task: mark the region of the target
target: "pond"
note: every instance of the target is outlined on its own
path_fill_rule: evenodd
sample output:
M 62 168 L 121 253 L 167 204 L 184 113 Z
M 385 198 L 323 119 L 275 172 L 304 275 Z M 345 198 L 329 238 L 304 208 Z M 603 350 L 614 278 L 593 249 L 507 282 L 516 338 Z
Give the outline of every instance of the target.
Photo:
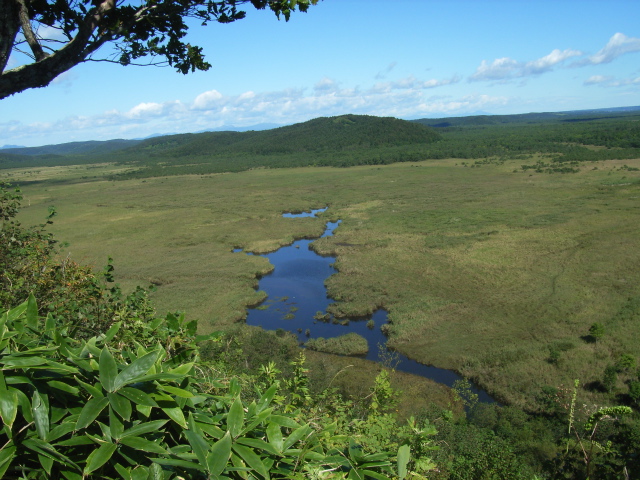
M 328 297 L 324 283 L 329 276 L 338 272 L 332 267 L 336 257 L 319 255 L 310 249 L 311 239 L 301 239 L 272 253 L 262 254 L 274 267 L 273 271 L 260 279 L 258 288 L 267 293 L 267 298 L 258 306 L 248 309 L 246 323 L 270 330 L 282 329 L 297 335 L 301 344 L 311 338 L 331 338 L 351 332 L 357 333 L 368 340 L 369 350 L 365 358 L 374 361 L 381 361 L 380 355 L 387 357 L 386 338 L 380 327 L 387 322 L 387 312 L 380 308 L 371 317 L 350 319 L 345 322 L 343 318 L 336 322 L 319 320 L 320 315 L 325 315 L 328 305 L 335 302 Z M 422 376 L 451 387 L 455 381 L 463 379 L 453 371 L 422 364 L 397 352 L 392 352 L 397 370 Z M 311 217 L 327 210 L 323 208 L 300 213 L 286 213 L 282 215 L 288 218 Z M 479 401 L 495 403 L 494 399 L 485 391 L 472 384 L 472 390 L 479 395 Z M 323 237 L 332 236 L 341 222 L 327 222 Z

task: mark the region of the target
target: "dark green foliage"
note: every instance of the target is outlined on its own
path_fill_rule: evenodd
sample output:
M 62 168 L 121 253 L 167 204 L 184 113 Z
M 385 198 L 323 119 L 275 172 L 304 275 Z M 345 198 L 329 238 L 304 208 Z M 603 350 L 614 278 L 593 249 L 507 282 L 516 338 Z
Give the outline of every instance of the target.
M 104 58 L 124 65 L 148 63 L 143 58 L 150 57 L 149 64 L 166 64 L 184 74 L 198 70 L 207 70 L 212 67 L 205 59 L 201 48 L 184 39 L 194 22 L 203 26 L 209 23 L 229 23 L 245 18 L 244 4 L 249 3 L 258 10 L 269 10 L 288 21 L 293 11 L 305 11 L 318 0 L 184 0 L 179 2 L 159 0 L 135 3 L 110 2 L 98 4 L 94 2 L 38 1 L 28 3 L 10 2 L 3 5 L 0 28 L 4 34 L 0 38 L 3 56 L 0 66 L 0 99 L 28 89 L 46 86 L 59 74 L 90 59 L 104 44 L 111 44 L 115 53 Z M 5 70 L 7 58 L 13 53 L 22 51 L 23 36 L 29 38 L 30 58 L 34 60 L 18 68 Z M 21 31 L 21 15 L 26 15 L 37 35 L 30 37 L 26 31 Z M 62 35 L 40 36 L 47 31 L 60 31 Z
M 592 341 L 596 342 L 604 336 L 605 332 L 605 330 L 604 326 L 600 323 L 593 323 L 589 329 L 589 335 L 592 340 Z
M 197 354 L 195 324 L 173 316 L 147 324 L 147 334 L 130 340 L 125 347 L 112 348 L 111 343 L 123 325 L 117 323 L 105 335 L 79 342 L 65 335 L 65 330 L 50 317 L 38 318 L 35 300 L 32 295 L 28 302 L 2 314 L 0 322 L 0 415 L 4 426 L 1 433 L 0 474 L 3 478 L 55 479 L 106 478 L 247 478 L 243 472 L 250 472 L 251 478 L 304 478 L 315 470 L 330 468 L 358 471 L 358 477 L 386 478 L 392 467 L 387 453 L 364 455 L 352 441 L 346 454 L 332 446 L 325 450 L 314 430 L 285 412 L 275 413 L 272 403 L 277 397 L 278 383 L 261 391 L 255 401 L 242 403 L 240 384 L 235 380 L 223 383 L 212 377 L 206 382 L 196 378 Z M 328 446 L 339 440 L 327 432 Z M 301 388 L 298 381 L 291 388 Z M 212 391 L 202 390 L 208 384 Z M 295 402 L 305 402 L 304 396 Z
M 438 434 L 435 441 L 445 443 L 447 448 L 443 448 L 434 456 L 439 472 L 433 478 L 464 480 L 487 479 L 497 480 L 508 479 L 531 479 L 531 473 L 513 449 L 511 445 L 494 434 L 491 430 L 478 428 L 473 425 L 463 424 L 444 423 L 438 425 Z
M 614 390 L 616 385 L 618 374 L 618 368 L 614 365 L 610 365 L 605 368 L 603 376 L 602 384 L 605 390 L 610 393 Z

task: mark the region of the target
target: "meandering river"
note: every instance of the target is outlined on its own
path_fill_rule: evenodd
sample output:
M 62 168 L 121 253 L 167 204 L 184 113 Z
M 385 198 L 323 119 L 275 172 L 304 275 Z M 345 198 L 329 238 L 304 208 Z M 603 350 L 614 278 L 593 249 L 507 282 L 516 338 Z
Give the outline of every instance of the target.
M 256 307 L 248 309 L 247 324 L 262 327 L 270 330 L 283 329 L 296 334 L 301 343 L 311 338 L 331 338 L 354 331 L 368 340 L 369 351 L 365 358 L 375 361 L 380 361 L 380 352 L 387 352 L 386 339 L 380 327 L 387 322 L 387 312 L 381 309 L 377 311 L 370 317 L 349 320 L 346 325 L 317 319 L 318 315 L 325 314 L 328 305 L 334 301 L 328 298 L 324 282 L 331 275 L 338 272 L 332 267 L 335 257 L 319 255 L 309 248 L 313 240 L 302 239 L 271 253 L 260 255 L 267 258 L 274 267 L 273 271 L 259 280 L 259 289 L 267 293 L 267 299 Z M 451 387 L 455 381 L 463 378 L 452 371 L 422 364 L 406 357 L 398 352 L 394 352 L 397 370 L 422 376 Z M 495 401 L 488 393 L 472 384 L 473 391 L 478 394 L 480 401 L 494 403 Z M 294 218 L 315 216 L 325 208 L 297 214 L 285 213 L 283 217 Z M 322 237 L 331 236 L 339 225 L 340 221 L 327 223 Z

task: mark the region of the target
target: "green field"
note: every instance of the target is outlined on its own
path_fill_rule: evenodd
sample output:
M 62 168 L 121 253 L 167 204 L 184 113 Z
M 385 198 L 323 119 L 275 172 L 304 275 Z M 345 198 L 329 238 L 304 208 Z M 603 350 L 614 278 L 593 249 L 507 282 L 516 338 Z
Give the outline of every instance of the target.
M 233 173 L 160 177 L 114 181 L 108 179 L 118 165 L 92 165 L 3 171 L 5 177 L 23 183 L 24 207 L 18 219 L 25 224 L 41 223 L 51 204 L 59 211 L 51 230 L 59 240 L 68 242 L 60 254 L 101 267 L 113 256 L 117 280 L 125 287 L 157 285 L 154 297 L 160 310 L 183 310 L 207 332 L 242 321 L 247 306 L 260 301 L 264 294 L 255 291 L 258 276 L 271 268 L 265 258 L 232 254 L 236 246 L 255 252 L 271 251 L 300 237 L 320 236 L 327 218 L 343 220 L 333 237 L 315 241 L 316 251 L 335 254 L 338 273 L 326 282 L 338 315 L 366 314 L 381 306 L 389 311 L 391 346 L 419 361 L 462 372 L 505 402 L 535 409 L 534 399 L 544 385 L 568 385 L 577 377 L 584 385 L 601 380 L 605 368 L 625 352 L 640 357 L 640 334 L 637 330 L 640 271 L 639 233 L 640 159 L 598 161 L 581 164 L 577 173 L 563 175 L 522 171 L 523 159 L 470 165 L 456 158 L 376 166 L 257 169 Z M 321 219 L 284 219 L 281 212 L 330 206 Z M 596 343 L 587 340 L 589 327 L 597 321 L 605 326 L 605 336 Z M 602 393 L 584 391 L 590 402 L 607 402 Z

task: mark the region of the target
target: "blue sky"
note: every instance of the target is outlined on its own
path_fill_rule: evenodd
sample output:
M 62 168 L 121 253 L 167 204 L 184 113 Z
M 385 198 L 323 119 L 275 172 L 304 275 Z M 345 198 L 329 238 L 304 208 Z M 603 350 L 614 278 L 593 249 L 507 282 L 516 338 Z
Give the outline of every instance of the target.
M 194 132 L 229 125 L 241 127 L 264 123 L 287 124 L 348 113 L 414 118 L 572 110 L 640 105 L 640 3 L 636 0 L 471 0 L 324 0 L 304 14 L 295 14 L 287 24 L 269 13 L 249 10 L 246 18 L 233 24 L 192 28 L 189 41 L 202 47 L 213 69 L 184 76 L 169 68 L 122 66 L 106 63 L 87 62 L 58 77 L 50 87 L 28 91 L 0 101 L 0 143 L 33 146 L 74 141 L 145 137 L 152 134 Z M 20 65 L 17 56 L 10 65 Z

